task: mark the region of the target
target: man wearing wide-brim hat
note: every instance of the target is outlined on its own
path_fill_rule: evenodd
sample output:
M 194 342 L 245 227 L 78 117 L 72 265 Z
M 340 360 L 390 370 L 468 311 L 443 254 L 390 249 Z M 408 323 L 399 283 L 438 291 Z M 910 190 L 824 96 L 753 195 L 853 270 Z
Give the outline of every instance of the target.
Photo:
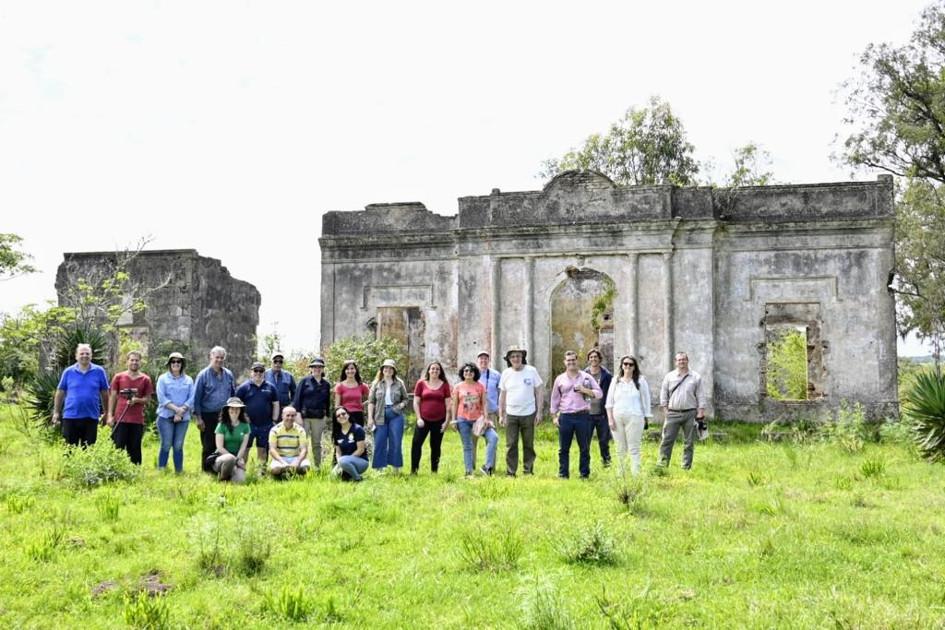
M 499 384 L 500 395 L 498 409 L 500 425 L 506 427 L 507 452 L 506 457 L 506 475 L 515 476 L 518 469 L 518 443 L 520 434 L 522 439 L 524 474 L 528 475 L 532 474 L 536 456 L 534 448 L 534 436 L 535 426 L 541 422 L 543 403 L 543 382 L 536 369 L 526 363 L 527 351 L 523 346 L 511 345 L 504 356 L 508 367 L 503 371 Z
M 331 396 L 331 384 L 328 379 L 324 377 L 325 361 L 320 357 L 315 357 L 308 365 L 311 373 L 299 381 L 294 400 L 293 405 L 302 417 L 302 424 L 310 440 L 313 463 L 316 468 L 321 466 L 323 436 L 329 426 L 328 416 Z

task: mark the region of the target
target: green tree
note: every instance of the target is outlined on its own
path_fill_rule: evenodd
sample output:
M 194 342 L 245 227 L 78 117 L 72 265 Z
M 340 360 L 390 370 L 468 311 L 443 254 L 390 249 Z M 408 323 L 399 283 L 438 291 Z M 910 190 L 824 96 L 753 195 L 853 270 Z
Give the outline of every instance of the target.
M 29 254 L 20 249 L 22 238 L 15 234 L 9 233 L 0 233 L 0 279 L 8 279 L 15 276 L 35 272 L 36 270 L 29 262 L 33 257 Z
M 553 158 L 543 162 L 539 176 L 547 180 L 565 170 L 597 170 L 620 185 L 646 185 L 663 184 L 692 185 L 699 171 L 699 163 L 693 158 L 694 147 L 687 139 L 681 120 L 673 113 L 669 104 L 654 95 L 646 108 L 631 107 L 620 120 L 612 124 L 607 134 L 593 134 L 586 139 L 583 148 L 570 150 L 560 158 Z
M 773 173 L 768 170 L 771 166 L 771 158 L 769 153 L 759 145 L 753 142 L 749 142 L 735 150 L 733 157 L 734 165 L 732 172 L 728 176 L 722 185 L 732 188 L 747 186 L 761 186 L 773 183 Z
M 357 364 L 363 381 L 370 384 L 384 360 L 389 358 L 394 359 L 398 367 L 398 375 L 403 378 L 407 371 L 407 360 L 404 350 L 396 339 L 385 337 L 377 339 L 370 336 L 344 338 L 336 341 L 326 349 L 324 356 L 326 367 L 326 375 L 333 383 L 337 382 L 341 371 L 341 367 L 346 360 L 353 359 Z
M 767 367 L 766 390 L 768 396 L 778 400 L 807 400 L 807 353 L 806 338 L 804 334 L 797 330 L 787 330 L 768 343 L 767 351 Z
M 897 195 L 897 259 L 893 287 L 899 296 L 897 321 L 901 335 L 914 331 L 921 339 L 931 342 L 937 370 L 945 338 L 945 238 L 943 234 L 943 205 L 939 187 L 945 184 L 945 2 L 939 1 L 926 9 L 908 43 L 899 47 L 887 43 L 870 45 L 861 56 L 859 74 L 844 84 L 848 112 L 845 122 L 848 134 L 843 143 L 843 160 L 851 166 L 878 169 L 907 179 Z

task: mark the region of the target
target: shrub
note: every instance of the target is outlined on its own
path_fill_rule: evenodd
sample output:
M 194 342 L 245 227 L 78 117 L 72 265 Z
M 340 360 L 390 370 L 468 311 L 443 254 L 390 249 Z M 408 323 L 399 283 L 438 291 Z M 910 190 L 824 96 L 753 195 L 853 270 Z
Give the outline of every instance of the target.
M 85 448 L 70 446 L 66 448 L 63 460 L 63 476 L 81 486 L 94 487 L 119 481 L 133 481 L 139 473 L 138 467 L 132 464 L 126 453 L 114 447 L 108 438 L 99 440 L 94 444 Z
M 645 512 L 645 501 L 648 491 L 645 479 L 641 474 L 620 480 L 616 493 L 618 501 L 625 509 L 628 513 L 639 516 Z
M 570 630 L 576 627 L 563 599 L 558 593 L 553 583 L 546 576 L 529 578 L 515 593 L 520 601 L 521 619 L 522 628 L 537 630 Z
M 132 596 L 126 596 L 124 606 L 124 620 L 127 625 L 143 630 L 162 630 L 170 626 L 170 610 L 164 596 L 151 596 L 146 592 L 142 591 Z
M 576 537 L 566 541 L 560 546 L 559 550 L 566 562 L 580 564 L 607 565 L 617 564 L 618 558 L 615 541 L 613 537 L 600 522 L 592 526 L 579 531 Z
M 945 459 L 945 374 L 931 371 L 917 374 L 913 386 L 906 399 L 904 410 L 912 426 L 912 431 L 918 451 L 923 457 L 931 462 L 937 462 Z
M 326 364 L 326 376 L 334 382 L 338 379 L 343 362 L 348 359 L 354 359 L 357 363 L 362 380 L 368 384 L 372 381 L 384 360 L 392 357 L 398 365 L 398 375 L 403 379 L 407 369 L 406 356 L 404 350 L 395 339 L 385 337 L 380 339 L 376 339 L 370 336 L 341 338 L 326 349 L 324 357 Z
M 501 531 L 495 539 L 485 536 L 481 530 L 474 530 L 463 535 L 460 542 L 459 554 L 463 563 L 480 572 L 497 572 L 505 570 L 511 570 L 515 568 L 524 550 L 523 540 L 511 531 Z

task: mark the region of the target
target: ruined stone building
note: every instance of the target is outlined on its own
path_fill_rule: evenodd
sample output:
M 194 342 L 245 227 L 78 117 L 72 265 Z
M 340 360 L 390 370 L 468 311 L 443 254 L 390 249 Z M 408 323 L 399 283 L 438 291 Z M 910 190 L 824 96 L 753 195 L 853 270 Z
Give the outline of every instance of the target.
M 636 354 L 653 390 L 672 366 L 675 351 L 686 351 L 712 396 L 712 413 L 718 417 L 756 421 L 782 417 L 828 417 L 843 400 L 861 402 L 872 417 L 897 413 L 897 377 L 894 299 L 887 287 L 894 262 L 893 180 L 885 175 L 868 182 L 715 189 L 707 187 L 621 186 L 594 172 L 566 172 L 554 178 L 542 190 L 460 198 L 457 216 L 435 215 L 419 203 L 373 204 L 360 211 L 328 213 L 323 217 L 321 331 L 322 346 L 349 335 L 393 335 L 406 346 L 414 379 L 428 360 L 439 359 L 452 370 L 484 349 L 494 356 L 494 367 L 504 368 L 501 358 L 509 344 L 525 343 L 530 361 L 548 381 L 564 368 L 561 358 L 567 348 L 583 354 L 596 344 L 602 347 L 609 370 L 622 354 Z M 772 343 L 786 329 L 803 335 L 807 351 L 806 393 L 795 400 L 775 400 L 767 394 L 767 359 Z
M 127 312 L 119 324 L 131 337 L 141 341 L 150 352 L 164 353 L 174 349 L 182 351 L 193 366 L 206 366 L 209 350 L 217 344 L 227 348 L 227 366 L 238 374 L 248 369 L 255 356 L 260 294 L 252 284 L 233 278 L 219 260 L 201 256 L 193 249 L 176 250 L 143 250 L 130 260 L 127 270 L 131 283 L 143 290 L 145 307 L 141 312 Z M 60 304 L 64 303 L 68 286 L 82 278 L 104 278 L 112 274 L 120 254 L 113 252 L 86 252 L 80 253 L 65 253 L 57 272 L 56 286 Z

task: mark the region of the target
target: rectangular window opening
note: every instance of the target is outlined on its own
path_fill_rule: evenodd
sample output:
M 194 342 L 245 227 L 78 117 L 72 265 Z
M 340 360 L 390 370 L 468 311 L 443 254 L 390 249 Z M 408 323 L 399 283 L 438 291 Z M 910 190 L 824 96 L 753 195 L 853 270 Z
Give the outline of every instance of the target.
M 780 323 L 765 325 L 765 347 L 766 369 L 765 389 L 768 397 L 774 400 L 789 401 L 805 401 L 811 399 L 810 392 L 808 346 L 808 329 L 806 325 L 791 323 Z

